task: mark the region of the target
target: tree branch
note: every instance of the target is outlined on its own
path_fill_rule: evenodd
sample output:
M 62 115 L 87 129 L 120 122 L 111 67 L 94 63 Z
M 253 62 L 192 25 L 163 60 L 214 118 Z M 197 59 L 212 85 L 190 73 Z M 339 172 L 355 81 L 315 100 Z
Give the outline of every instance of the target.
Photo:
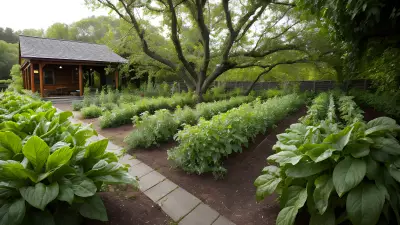
M 280 37 L 288 31 L 293 27 L 301 22 L 299 21 L 297 21 L 291 25 L 287 27 L 280 33 L 269 39 L 272 39 L 270 40 L 276 39 Z
M 197 11 L 196 20 L 201 32 L 202 39 L 203 43 L 203 47 L 204 55 L 203 64 L 200 70 L 200 74 L 198 82 L 199 82 L 199 86 L 200 88 L 202 84 L 204 79 L 205 79 L 210 60 L 210 45 L 209 30 L 206 25 L 205 23 L 204 16 L 204 12 L 203 10 L 205 2 L 204 0 L 196 0 Z
M 178 56 L 179 60 L 181 61 L 185 68 L 189 73 L 192 77 L 197 77 L 197 75 L 191 64 L 188 62 L 183 53 L 182 47 L 178 36 L 178 32 L 177 25 L 178 23 L 175 8 L 172 0 L 168 0 L 169 12 L 170 10 L 171 16 L 171 38 Z
M 274 4 L 287 6 L 296 7 L 296 4 L 292 3 L 280 2 L 274 1 L 270 3 Z
M 246 26 L 243 30 L 241 34 L 236 40 L 237 41 L 238 41 L 243 38 L 252 25 L 256 22 L 263 13 L 265 10 L 267 6 L 268 5 L 264 5 L 259 11 Z

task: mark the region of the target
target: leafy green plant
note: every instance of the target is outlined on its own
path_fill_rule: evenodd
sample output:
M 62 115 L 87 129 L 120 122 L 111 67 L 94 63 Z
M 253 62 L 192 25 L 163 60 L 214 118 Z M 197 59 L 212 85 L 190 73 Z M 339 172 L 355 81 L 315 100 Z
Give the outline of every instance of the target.
M 83 102 L 80 100 L 74 100 L 73 99 L 72 104 L 73 111 L 80 111 L 81 109 L 82 107 L 83 109 Z
M 361 121 L 363 120 L 363 112 L 353 100 L 354 96 L 341 96 L 339 99 L 339 109 L 341 117 L 346 123 L 346 124 L 350 124 L 354 122 Z
M 191 93 L 183 93 L 181 94 L 176 94 L 169 98 L 164 97 L 152 98 L 144 98 L 138 101 L 133 104 L 121 104 L 119 109 L 116 109 L 111 112 L 105 113 L 100 118 L 100 126 L 103 128 L 112 127 L 116 127 L 125 124 L 131 123 L 134 116 L 137 116 L 146 111 L 153 113 L 159 109 L 167 109 L 171 110 L 178 106 L 182 106 L 189 105 L 189 106 L 194 105 L 196 101 L 196 97 Z
M 308 108 L 306 116 L 305 116 L 300 119 L 303 124 L 309 125 L 313 124 L 325 118 L 327 114 L 329 101 L 330 101 L 328 93 L 324 92 L 322 92 L 315 98 L 314 99 L 310 107 Z
M 302 123 L 292 124 L 286 132 L 278 135 L 278 141 L 273 148 L 276 153 L 267 158 L 271 165 L 264 168 L 261 175 L 253 182 L 257 186 L 256 199 L 261 200 L 275 192 L 279 194 L 279 198 L 282 209 L 278 215 L 276 223 L 282 225 L 290 225 L 295 223 L 296 216 L 301 209 L 305 208 L 311 216 L 310 225 L 329 224 L 338 224 L 348 221 L 355 225 L 395 224 L 400 222 L 398 214 L 399 203 L 398 198 L 400 176 L 398 161 L 400 153 L 400 145 L 396 138 L 400 128 L 396 121 L 387 117 L 381 117 L 366 123 L 360 119 L 352 119 L 345 117 L 350 123 L 342 127 L 330 119 L 318 121 L 311 125 Z M 351 101 L 350 97 L 341 99 L 343 101 Z
M 292 94 L 286 96 L 270 99 L 262 103 L 260 99 L 250 104 L 244 104 L 237 108 L 234 108 L 224 113 L 215 116 L 210 120 L 200 119 L 199 123 L 194 126 L 186 125 L 184 129 L 178 132 L 175 138 L 179 142 L 179 146 L 168 151 L 168 159 L 172 161 L 184 170 L 190 173 L 199 173 L 212 172 L 216 175 L 227 172 L 223 165 L 223 159 L 233 153 L 242 151 L 242 146 L 247 146 L 250 139 L 254 138 L 257 134 L 265 132 L 267 128 L 272 127 L 275 123 L 284 118 L 290 113 L 297 109 L 304 103 L 304 98 L 296 94 Z
M 90 105 L 89 107 L 85 107 L 81 109 L 81 111 L 83 118 L 87 119 L 88 118 L 96 118 L 101 116 L 102 115 L 102 111 L 101 107 L 99 107 L 95 105 Z
M 173 114 L 164 109 L 155 111 L 154 115 L 152 115 L 148 112 L 142 113 L 140 117 L 138 116 L 133 117 L 133 122 L 136 127 L 124 140 L 130 147 L 134 148 L 140 146 L 146 148 L 172 139 L 175 134 L 177 133 L 179 128 L 184 124 L 194 124 L 202 117 L 208 119 L 221 112 L 224 112 L 243 103 L 253 100 L 254 98 L 241 96 L 232 98 L 229 100 L 224 100 L 211 103 L 201 103 L 196 105 L 195 110 L 185 106 L 184 110 L 180 107 L 178 107 Z
M 0 195 L 0 224 L 8 225 L 31 224 L 35 225 L 44 224 L 67 224 L 72 225 L 80 223 L 82 217 L 104 221 L 107 221 L 107 213 L 100 197 L 96 194 L 103 184 L 128 184 L 137 185 L 137 181 L 129 175 L 127 166 L 118 163 L 118 158 L 114 153 L 106 151 L 109 140 L 105 139 L 89 143 L 87 139 L 98 133 L 89 126 L 82 126 L 78 124 L 71 124 L 68 118 L 73 115 L 70 111 L 57 113 L 50 102 L 42 102 L 24 95 L 7 92 L 0 94 Z

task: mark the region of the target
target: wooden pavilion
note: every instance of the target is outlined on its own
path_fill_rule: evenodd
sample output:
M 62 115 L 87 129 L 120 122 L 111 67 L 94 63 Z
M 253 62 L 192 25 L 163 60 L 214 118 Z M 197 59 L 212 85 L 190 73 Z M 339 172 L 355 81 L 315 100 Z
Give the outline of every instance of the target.
M 106 75 L 106 67 L 117 68 L 118 64 L 127 63 L 127 60 L 118 55 L 111 50 L 107 46 L 103 45 L 73 41 L 24 36 L 20 35 L 19 58 L 23 79 L 24 88 L 34 92 L 39 91 L 42 97 L 55 94 L 62 95 L 68 94 L 83 95 L 83 88 L 85 83 L 92 87 L 96 80 L 101 86 L 108 85 L 114 85 L 118 89 L 119 79 L 118 71 L 116 68 L 113 76 Z

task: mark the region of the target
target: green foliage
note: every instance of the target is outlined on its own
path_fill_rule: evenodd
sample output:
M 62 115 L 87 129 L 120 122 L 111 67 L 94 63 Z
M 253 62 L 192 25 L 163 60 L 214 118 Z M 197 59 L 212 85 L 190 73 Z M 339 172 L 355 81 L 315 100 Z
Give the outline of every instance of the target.
M 303 124 L 308 125 L 316 124 L 319 121 L 325 118 L 327 114 L 327 112 L 329 101 L 329 96 L 326 92 L 322 92 L 315 98 L 314 99 L 310 107 L 309 106 L 307 112 L 306 116 L 305 116 L 300 119 Z
M 73 111 L 80 111 L 83 107 L 83 102 L 80 100 L 74 100 L 73 99 L 72 104 Z
M 106 221 L 107 215 L 105 208 L 100 198 L 96 193 L 103 184 L 130 184 L 137 185 L 137 181 L 129 175 L 127 167 L 118 163 L 118 158 L 114 153 L 105 151 L 108 144 L 107 139 L 88 143 L 88 138 L 98 133 L 89 126 L 82 126 L 78 124 L 71 124 L 68 118 L 72 116 L 71 112 L 58 112 L 52 107 L 51 102 L 42 102 L 25 95 L 20 95 L 13 92 L 0 93 L 0 180 L 0 195 L 1 215 L 0 224 L 14 225 L 25 224 L 65 224 L 78 225 L 81 216 L 92 219 Z
M 10 79 L 6 79 L 8 80 L 0 80 L 0 84 L 9 84 L 13 81 Z
M 95 105 L 90 105 L 90 106 L 82 108 L 81 111 L 83 118 L 87 119 L 90 118 L 97 118 L 101 116 L 102 114 L 102 109 L 99 107 Z
M 247 146 L 250 139 L 254 138 L 257 134 L 265 132 L 267 128 L 271 127 L 277 122 L 284 118 L 299 107 L 304 103 L 304 98 L 296 94 L 287 95 L 287 96 L 270 99 L 264 102 L 258 100 L 252 103 L 244 104 L 237 108 L 232 109 L 224 113 L 215 116 L 210 120 L 200 119 L 199 123 L 194 126 L 186 125 L 184 129 L 178 132 L 175 138 L 179 142 L 179 146 L 168 151 L 168 159 L 171 160 L 184 170 L 190 173 L 199 173 L 212 172 L 215 174 L 225 173 L 226 169 L 222 165 L 223 159 L 231 154 L 243 151 L 241 146 Z
M 373 93 L 366 91 L 353 89 L 349 92 L 355 96 L 356 101 L 363 105 L 371 107 L 380 112 L 392 117 L 396 119 L 400 119 L 400 92 L 379 92 Z
M 280 195 L 281 211 L 278 216 L 277 224 L 288 225 L 294 224 L 297 213 L 301 208 L 306 207 L 311 217 L 310 224 L 333 224 L 342 223 L 348 221 L 355 225 L 374 224 L 394 224 L 399 223 L 397 194 L 400 180 L 396 180 L 397 167 L 396 163 L 400 154 L 400 145 L 396 138 L 400 128 L 396 121 L 387 117 L 381 117 L 366 123 L 361 119 L 359 110 L 355 110 L 356 106 L 351 97 L 347 96 L 339 98 L 341 118 L 349 124 L 343 126 L 334 122 L 329 108 L 325 120 L 315 121 L 309 124 L 297 123 L 290 126 L 285 133 L 277 135 L 278 140 L 273 148 L 276 153 L 267 158 L 271 165 L 264 168 L 261 175 L 253 182 L 257 186 L 256 199 L 261 200 L 275 192 Z M 353 119 L 348 115 L 354 115 Z
M 173 114 L 167 110 L 163 109 L 155 111 L 154 115 L 150 115 L 147 111 L 143 113 L 139 116 L 133 116 L 133 122 L 136 128 L 123 140 L 132 148 L 138 147 L 138 146 L 146 148 L 172 139 L 173 136 L 177 133 L 179 128 L 186 124 L 194 125 L 200 118 L 209 119 L 213 116 L 226 111 L 243 103 L 253 100 L 253 98 L 251 97 L 238 96 L 240 97 L 235 97 L 228 100 L 224 100 L 210 103 L 203 103 L 197 104 L 194 110 L 186 106 L 182 109 L 179 105 Z
M 100 118 L 100 124 L 101 128 L 113 127 L 117 127 L 121 125 L 131 123 L 133 117 L 139 115 L 147 110 L 149 113 L 153 113 L 159 109 L 167 109 L 171 110 L 178 106 L 183 106 L 187 105 L 190 106 L 195 104 L 196 98 L 193 94 L 189 92 L 190 93 L 175 94 L 169 98 L 165 97 L 151 98 L 143 98 L 137 101 L 133 104 L 121 104 L 119 108 L 115 109 L 111 112 L 107 112 L 103 114 Z
M 11 84 L 8 86 L 8 90 L 12 91 L 21 92 L 23 88 L 23 84 L 22 75 L 20 68 L 20 65 L 16 64 L 12 66 L 10 73 L 12 80 Z
M 11 44 L 0 40 L 0 79 L 7 79 L 9 78 L 10 70 L 12 70 L 13 65 L 18 64 L 18 44 Z

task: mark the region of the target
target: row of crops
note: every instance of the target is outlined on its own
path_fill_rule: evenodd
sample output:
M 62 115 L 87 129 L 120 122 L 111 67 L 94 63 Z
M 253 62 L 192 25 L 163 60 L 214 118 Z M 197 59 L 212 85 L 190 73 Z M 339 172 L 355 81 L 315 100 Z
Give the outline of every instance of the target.
M 397 137 L 400 127 L 393 118 L 381 117 L 368 122 L 363 121 L 363 112 L 353 100 L 353 97 L 339 94 L 322 93 L 315 98 L 308 110 L 307 115 L 300 119 L 299 123 L 292 124 L 285 132 L 277 136 L 278 140 L 273 149 L 276 153 L 268 157 L 269 165 L 262 170 L 262 174 L 253 182 L 257 187 L 256 196 L 259 201 L 274 193 L 278 194 L 281 207 L 276 223 L 282 225 L 290 225 L 295 224 L 297 214 L 302 211 L 311 215 L 310 224 L 317 225 L 349 223 L 356 225 L 391 224 L 400 224 L 399 208 L 400 204 L 399 192 L 400 188 L 400 145 Z
M 47 224 L 66 224 L 70 225 L 79 224 L 84 217 L 103 221 L 107 221 L 107 214 L 102 201 L 97 192 L 106 184 L 128 184 L 137 185 L 137 180 L 128 174 L 128 168 L 118 162 L 118 158 L 114 153 L 106 151 L 108 139 L 88 143 L 89 138 L 98 133 L 89 126 L 83 126 L 79 124 L 71 124 L 69 118 L 73 114 L 69 112 L 57 112 L 50 102 L 45 103 L 27 96 L 9 92 L 0 93 L 0 221 L 0 225 L 11 225 L 28 224 L 32 225 Z

